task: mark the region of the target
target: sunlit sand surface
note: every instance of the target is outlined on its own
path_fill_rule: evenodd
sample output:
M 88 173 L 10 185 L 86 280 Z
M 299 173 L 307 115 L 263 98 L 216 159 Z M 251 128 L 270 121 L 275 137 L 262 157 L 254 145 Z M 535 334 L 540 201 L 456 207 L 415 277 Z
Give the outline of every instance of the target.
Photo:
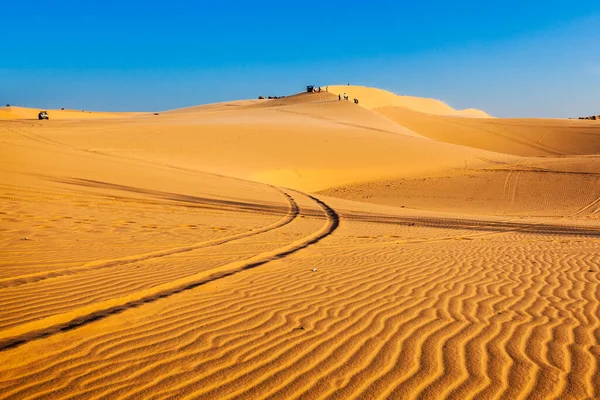
M 101 113 L 48 109 L 50 121 L 37 121 L 37 109 L 11 107 L 0 110 L 0 244 L 0 398 L 74 398 L 351 399 L 467 399 L 600 399 L 600 121 L 499 119 L 478 110 L 456 110 L 439 101 L 391 94 L 382 90 L 351 86 L 328 86 L 328 92 L 300 94 L 275 100 L 245 100 L 155 113 Z M 345 92 L 351 101 L 337 100 Z

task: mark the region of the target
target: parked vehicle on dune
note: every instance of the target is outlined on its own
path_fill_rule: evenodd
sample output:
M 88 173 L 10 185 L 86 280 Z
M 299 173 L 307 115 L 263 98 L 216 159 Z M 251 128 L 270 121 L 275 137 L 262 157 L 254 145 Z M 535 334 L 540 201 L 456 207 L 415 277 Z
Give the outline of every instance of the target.
M 314 92 L 314 85 L 308 85 L 306 88 L 308 93 Z
M 48 120 L 49 118 L 47 111 L 40 111 L 38 115 L 38 119 L 40 120 L 44 120 L 44 119 Z

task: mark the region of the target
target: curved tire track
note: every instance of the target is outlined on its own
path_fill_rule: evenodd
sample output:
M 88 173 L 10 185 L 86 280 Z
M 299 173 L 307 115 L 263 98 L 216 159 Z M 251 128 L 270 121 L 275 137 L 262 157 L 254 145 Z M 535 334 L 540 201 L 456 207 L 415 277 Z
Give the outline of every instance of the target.
M 100 262 L 89 262 L 80 267 L 48 271 L 8 278 L 0 279 L 0 289 L 10 287 L 14 287 L 58 277 L 69 276 L 88 271 L 114 267 L 142 261 L 150 260 L 219 245 L 271 231 L 282 227 L 292 222 L 299 214 L 299 209 L 297 204 L 292 197 L 285 192 L 277 188 L 272 187 L 286 197 L 289 203 L 289 210 L 287 214 L 279 220 L 271 224 L 249 231 L 212 240 L 201 242 L 187 246 L 171 248 L 137 255 L 123 257 Z
M 585 212 L 589 210 L 593 207 L 597 205 L 600 205 L 600 197 L 598 197 L 598 198 L 581 208 L 575 212 L 569 215 L 568 216 L 568 217 L 572 217 L 580 215 Z M 592 210 L 591 213 L 594 214 L 598 211 L 596 210 Z
M 277 249 L 261 253 L 248 259 L 229 263 L 220 267 L 160 285 L 154 288 L 98 303 L 63 314 L 50 316 L 46 318 L 9 329 L 0 333 L 0 351 L 8 350 L 41 338 L 48 337 L 61 332 L 66 332 L 102 319 L 114 314 L 168 297 L 200 286 L 213 281 L 224 278 L 287 256 L 318 242 L 333 233 L 339 225 L 339 217 L 335 210 L 322 201 L 315 197 L 298 191 L 312 200 L 321 208 L 326 218 L 325 224 L 317 231 L 303 238 Z

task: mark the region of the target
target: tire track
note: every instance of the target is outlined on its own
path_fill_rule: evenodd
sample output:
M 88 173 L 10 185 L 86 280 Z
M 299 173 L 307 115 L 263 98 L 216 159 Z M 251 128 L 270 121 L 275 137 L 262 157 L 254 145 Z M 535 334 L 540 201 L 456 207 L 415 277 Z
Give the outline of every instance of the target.
M 98 303 L 63 314 L 56 315 L 9 329 L 0 333 L 0 351 L 11 349 L 35 340 L 48 337 L 61 332 L 69 331 L 105 318 L 109 316 L 189 290 L 210 282 L 230 276 L 249 269 L 255 268 L 271 261 L 283 258 L 320 241 L 334 232 L 339 225 L 339 217 L 335 210 L 316 197 L 302 193 L 316 203 L 321 209 L 326 219 L 325 224 L 317 231 L 312 234 L 277 249 L 261 253 L 248 259 L 231 263 L 197 274 L 160 285 L 152 289 L 142 291 L 121 297 Z
M 511 203 L 515 203 L 516 198 L 517 194 L 517 190 L 519 186 L 520 179 L 524 171 L 519 169 L 516 173 L 515 178 L 513 184 L 512 192 L 510 197 L 510 201 Z M 526 167 L 526 164 L 529 162 L 525 159 L 521 164 L 522 167 Z
M 600 205 L 600 197 L 599 197 L 593 201 L 585 206 L 581 208 L 572 214 L 568 215 L 568 217 L 572 217 L 580 215 L 593 207 L 597 205 Z M 591 211 L 592 214 L 597 214 L 600 210 L 600 209 L 596 209 Z
M 346 210 L 340 210 L 340 214 L 344 220 L 382 224 L 417 226 L 421 227 L 462 230 L 469 230 L 486 232 L 509 233 L 518 232 L 530 234 L 543 235 L 584 236 L 596 237 L 600 236 L 600 228 L 595 226 L 556 224 L 541 222 L 522 222 L 510 220 L 465 218 L 400 215 L 378 214 L 360 211 L 355 212 Z
M 582 283 L 596 275 L 577 270 L 599 260 L 593 252 L 585 260 L 573 254 L 565 257 L 565 264 L 551 264 L 557 255 L 530 258 L 527 252 L 502 256 L 512 244 L 505 242 L 482 253 L 479 246 L 453 246 L 457 253 L 449 258 L 445 250 L 433 257 L 424 246 L 411 256 L 420 262 L 387 258 L 352 260 L 362 268 L 341 267 L 322 283 L 321 278 L 304 271 L 306 263 L 295 257 L 284 270 L 255 276 L 253 285 L 231 286 L 223 293 L 184 299 L 167 313 L 139 325 L 85 339 L 85 344 L 68 342 L 52 352 L 79 354 L 78 358 L 46 356 L 8 391 L 10 398 L 24 397 L 25 393 L 53 396 L 58 384 L 67 392 L 77 388 L 79 397 L 231 398 L 325 398 L 346 387 L 338 398 L 360 398 L 358 390 L 363 383 L 376 383 L 368 393 L 387 393 L 403 382 L 404 396 L 425 397 L 433 392 L 440 398 L 487 398 L 474 391 L 488 390 L 499 395 L 511 385 L 509 370 L 540 364 L 539 350 L 526 347 L 544 346 L 545 334 L 534 341 L 541 304 L 523 299 L 544 297 L 556 290 L 557 297 L 579 299 L 574 303 L 567 303 L 565 311 L 577 305 L 583 292 L 573 286 L 565 287 L 558 279 L 578 280 Z M 572 354 L 587 366 L 574 369 L 567 395 L 585 380 L 593 387 L 593 360 L 575 348 L 570 338 L 572 329 L 583 329 L 573 324 L 564 329 L 566 340 L 557 348 L 560 354 Z M 506 339 L 511 345 L 473 364 L 469 371 L 464 370 L 466 361 L 477 355 L 463 351 L 469 337 L 477 337 L 474 348 L 485 350 L 498 333 L 516 327 Z M 531 385 L 520 385 L 519 398 L 533 388 L 533 393 L 557 393 L 562 388 L 542 369 Z M 520 366 L 510 367 L 515 361 L 502 350 L 512 348 L 524 349 Z M 595 285 L 585 289 L 585 298 L 597 305 Z M 378 382 L 373 379 L 386 373 L 389 368 L 395 369 L 388 378 Z M 589 336 L 597 326 L 597 318 L 585 330 Z M 307 274 L 312 278 L 300 285 L 296 279 Z M 437 382 L 430 383 L 429 370 L 436 371 Z M 349 250 L 337 249 L 336 254 L 345 255 Z M 598 308 L 590 307 L 590 319 Z M 451 392 L 447 397 L 436 387 Z M 575 364 L 569 356 L 564 365 Z M 336 264 L 336 259 L 328 258 L 327 263 Z M 572 316 L 583 321 L 580 312 Z M 425 339 L 426 333 L 435 333 L 430 339 Z M 542 241 L 543 249 L 553 249 Z M 287 274 L 296 270 L 295 279 Z M 444 368 L 441 376 L 436 364 Z M 473 296 L 476 290 L 485 297 Z M 519 279 L 523 275 L 533 275 L 527 279 Z M 81 372 L 93 370 L 89 376 Z M 488 375 L 494 380 L 480 379 Z
M 512 183 L 511 179 L 514 173 L 519 174 L 518 168 L 525 159 L 526 158 L 521 158 L 513 165 L 511 169 L 506 178 L 503 189 L 503 196 L 504 200 L 509 201 L 514 201 L 514 198 L 508 194 L 515 191 L 516 191 L 516 184 L 518 179 L 518 175 L 514 185 L 515 187 L 514 191 L 511 188 L 511 183 Z
M 250 231 L 212 240 L 201 242 L 187 246 L 178 247 L 156 251 L 138 255 L 128 256 L 101 262 L 89 262 L 80 267 L 47 271 L 14 277 L 0 279 L 0 289 L 34 283 L 48 279 L 73 275 L 92 270 L 97 270 L 144 261 L 156 259 L 218 245 L 268 232 L 282 227 L 292 222 L 299 214 L 299 210 L 298 205 L 290 195 L 280 189 L 272 187 L 286 198 L 289 204 L 289 210 L 287 214 L 279 220 L 273 223 Z

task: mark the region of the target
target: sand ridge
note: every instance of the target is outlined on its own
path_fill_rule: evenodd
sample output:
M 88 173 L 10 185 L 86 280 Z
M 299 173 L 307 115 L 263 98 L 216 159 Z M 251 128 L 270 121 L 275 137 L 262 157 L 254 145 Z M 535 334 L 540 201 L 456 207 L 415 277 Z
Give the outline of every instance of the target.
M 442 101 L 434 99 L 402 95 L 398 95 L 388 91 L 380 89 L 361 86 L 349 85 L 336 85 L 327 87 L 331 93 L 338 94 L 346 93 L 351 99 L 357 98 L 362 106 L 372 109 L 384 107 L 396 107 L 403 108 L 434 115 L 456 115 L 465 117 L 486 118 L 491 118 L 491 116 L 483 111 L 471 108 L 463 110 L 457 110 Z
M 47 111 L 50 118 L 53 119 L 91 119 L 114 118 L 121 118 L 129 116 L 142 115 L 149 113 L 129 112 L 103 112 L 84 110 L 75 110 L 63 109 L 57 110 L 39 109 L 23 107 L 12 106 L 8 107 L 0 108 L 0 120 L 21 120 L 25 119 L 34 120 L 38 120 L 38 113 L 41 111 Z
M 597 124 L 592 121 L 549 119 L 481 119 L 429 115 L 398 107 L 381 107 L 374 110 L 379 113 L 418 133 L 438 141 L 446 142 L 498 152 L 522 156 L 542 156 L 593 155 L 600 153 L 600 132 Z
M 591 122 L 463 118 L 441 102 L 409 99 L 411 108 L 378 89 L 367 89 L 359 105 L 338 100 L 331 85 L 328 93 L 305 93 L 272 100 L 243 100 L 149 114 L 119 114 L 100 119 L 0 120 L 0 221 L 0 398 L 340 398 L 599 398 L 598 366 L 600 265 L 600 156 L 595 146 L 598 131 Z

